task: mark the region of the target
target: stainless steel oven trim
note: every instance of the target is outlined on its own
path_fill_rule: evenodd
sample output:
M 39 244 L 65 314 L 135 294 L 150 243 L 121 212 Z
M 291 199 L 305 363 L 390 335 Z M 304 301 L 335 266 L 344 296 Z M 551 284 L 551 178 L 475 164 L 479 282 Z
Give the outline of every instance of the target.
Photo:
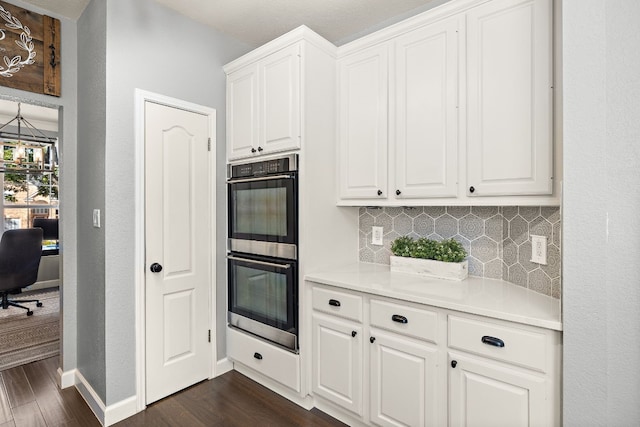
M 230 326 L 250 333 L 283 347 L 289 351 L 296 353 L 298 353 L 298 339 L 297 335 L 248 318 L 229 311 L 228 314 L 228 321 Z
M 286 259 L 297 260 L 297 245 L 291 244 L 253 240 L 246 240 L 229 238 L 229 250 L 233 252 L 238 252 Z
M 256 264 L 265 266 L 269 266 L 279 268 L 289 269 L 291 266 L 291 264 L 285 263 L 275 263 L 262 261 L 246 258 L 229 255 L 227 255 L 227 259 L 228 259 L 247 262 L 252 264 Z
M 292 172 L 298 170 L 298 154 L 290 154 L 285 156 L 279 156 L 267 158 L 262 158 L 251 161 L 242 160 L 227 164 L 227 178 L 231 178 L 231 171 L 233 166 L 245 164 L 256 163 L 261 162 L 267 160 L 282 159 L 289 158 L 289 170 L 284 172 Z
M 293 177 L 290 175 L 270 175 L 268 176 L 264 176 L 252 178 L 236 178 L 228 179 L 227 183 L 234 184 L 238 183 L 255 182 L 280 179 L 290 179 Z

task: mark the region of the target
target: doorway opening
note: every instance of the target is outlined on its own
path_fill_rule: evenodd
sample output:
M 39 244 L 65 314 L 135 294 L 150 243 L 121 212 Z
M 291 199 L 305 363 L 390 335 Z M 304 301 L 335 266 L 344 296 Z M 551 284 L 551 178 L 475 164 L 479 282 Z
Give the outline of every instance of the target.
M 58 222 L 60 214 L 60 203 L 58 143 L 59 125 L 58 109 L 0 98 L 0 179 L 2 183 L 3 195 L 0 205 L 0 215 L 2 222 L 0 233 L 10 230 L 39 227 L 43 229 L 42 249 L 36 282 L 21 290 L 20 294 L 10 296 L 13 300 L 39 299 L 44 305 L 37 308 L 35 303 L 26 303 L 33 315 L 22 309 L 14 307 L 0 310 L 0 340 L 9 344 L 0 349 L 0 371 L 59 354 L 61 333 L 59 289 L 61 285 Z

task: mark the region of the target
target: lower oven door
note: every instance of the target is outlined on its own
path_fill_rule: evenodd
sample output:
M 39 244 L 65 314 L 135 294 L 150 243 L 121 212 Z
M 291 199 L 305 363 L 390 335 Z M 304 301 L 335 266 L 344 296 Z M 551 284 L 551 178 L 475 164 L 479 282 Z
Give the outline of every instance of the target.
M 292 351 L 298 351 L 298 287 L 296 262 L 257 256 L 250 256 L 231 253 L 228 257 L 228 319 L 230 326 L 243 330 L 283 346 Z

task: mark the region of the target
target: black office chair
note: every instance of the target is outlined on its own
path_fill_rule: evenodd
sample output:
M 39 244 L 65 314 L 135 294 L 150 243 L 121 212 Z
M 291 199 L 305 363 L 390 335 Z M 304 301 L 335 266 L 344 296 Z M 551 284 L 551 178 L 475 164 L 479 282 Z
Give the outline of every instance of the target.
M 37 218 L 33 220 L 33 228 L 43 228 L 43 240 L 52 240 L 59 241 L 59 227 L 57 218 L 53 219 Z M 47 249 L 43 251 L 43 256 L 52 255 L 57 255 L 60 249 L 56 248 L 54 249 Z
M 27 316 L 33 315 L 33 311 L 27 307 L 17 303 L 36 302 L 37 307 L 44 305 L 38 300 L 33 299 L 27 300 L 9 300 L 9 294 L 16 294 L 21 293 L 22 289 L 36 282 L 42 250 L 43 230 L 39 228 L 26 229 L 8 230 L 4 232 L 0 241 L 0 293 L 2 297 L 2 309 L 7 309 L 11 306 L 27 309 Z

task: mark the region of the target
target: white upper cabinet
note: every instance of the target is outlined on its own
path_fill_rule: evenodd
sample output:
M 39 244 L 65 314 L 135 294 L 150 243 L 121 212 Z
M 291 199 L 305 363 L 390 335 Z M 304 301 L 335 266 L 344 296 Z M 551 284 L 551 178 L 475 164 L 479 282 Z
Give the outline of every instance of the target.
M 228 158 L 238 158 L 250 155 L 252 149 L 257 151 L 258 143 L 258 117 L 257 113 L 258 101 L 258 81 L 257 64 L 253 64 L 242 69 L 229 74 L 227 78 L 227 124 Z
M 300 43 L 296 43 L 271 54 L 228 74 L 227 79 L 227 158 L 231 160 L 300 148 L 301 110 L 300 53 Z
M 300 148 L 300 46 L 296 44 L 271 55 L 257 65 L 260 78 L 260 118 L 259 127 L 260 131 L 259 146 L 267 152 L 281 151 L 291 149 Z
M 394 163 L 395 187 L 393 191 L 397 198 L 455 197 L 457 193 L 458 135 L 458 34 L 459 18 L 453 18 L 411 32 L 395 40 L 395 116 Z
M 560 204 L 561 163 L 553 156 L 561 153 L 561 133 L 553 127 L 554 108 L 553 23 L 552 0 L 455 0 L 338 48 L 339 72 L 339 107 L 340 205 L 418 206 L 423 205 L 521 205 Z
M 339 197 L 347 199 L 366 199 L 385 198 L 387 194 L 387 152 L 388 140 L 387 123 L 388 101 L 388 49 L 387 45 L 373 47 L 344 58 L 338 62 L 339 84 L 338 100 L 339 164 Z
M 548 195 L 552 193 L 552 149 L 552 111 L 552 17 L 551 0 L 493 0 L 469 11 L 467 15 L 467 93 L 468 101 L 467 124 L 467 142 L 468 196 L 533 195 Z

